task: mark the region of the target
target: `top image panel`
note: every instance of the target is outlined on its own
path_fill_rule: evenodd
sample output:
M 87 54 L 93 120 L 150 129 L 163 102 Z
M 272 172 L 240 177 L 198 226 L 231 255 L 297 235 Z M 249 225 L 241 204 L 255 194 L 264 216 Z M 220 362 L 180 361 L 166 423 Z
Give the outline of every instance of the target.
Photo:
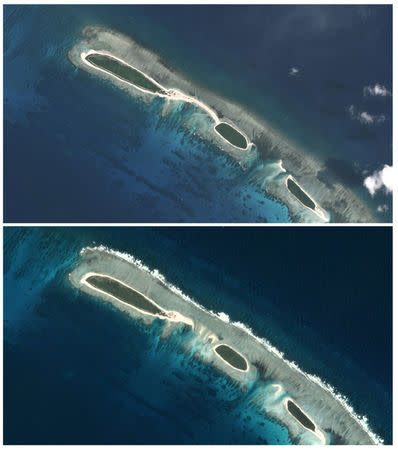
M 57 222 L 312 223 L 389 223 L 392 219 L 392 5 L 278 5 L 238 6 L 38 5 L 4 6 L 4 222 Z

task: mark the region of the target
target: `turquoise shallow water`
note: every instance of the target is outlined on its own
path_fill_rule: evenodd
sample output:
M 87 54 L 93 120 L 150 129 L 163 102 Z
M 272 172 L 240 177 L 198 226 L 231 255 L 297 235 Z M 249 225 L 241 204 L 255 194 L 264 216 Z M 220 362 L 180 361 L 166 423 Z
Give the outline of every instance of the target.
M 208 309 L 226 312 L 233 321 L 240 321 L 251 327 L 256 335 L 264 337 L 307 371 L 318 375 L 346 395 L 356 411 L 367 416 L 373 430 L 390 443 L 392 434 L 391 309 L 391 232 L 381 228 L 339 229 L 301 228 L 297 230 L 275 229 L 180 229 L 78 228 L 5 229 L 5 293 L 4 436 L 7 443 L 204 443 L 290 443 L 286 429 L 248 405 L 259 384 L 245 395 L 229 379 L 181 350 L 186 335 L 177 333 L 166 340 L 160 341 L 161 323 L 148 330 L 126 317 L 117 310 L 71 288 L 67 276 L 82 246 L 102 244 L 135 255 L 152 268 L 157 268 L 173 283 Z M 362 277 L 367 251 L 380 261 L 370 277 Z M 315 259 L 305 250 L 309 237 L 318 249 L 321 241 L 327 258 Z
M 373 210 L 386 203 L 390 210 L 377 216 L 382 220 L 391 220 L 391 197 L 379 192 L 373 200 L 362 186 L 365 170 L 372 172 L 391 162 L 391 98 L 365 99 L 362 94 L 363 87 L 377 82 L 391 88 L 391 9 L 387 7 L 223 7 L 186 7 L 60 6 L 16 7 L 5 7 L 5 219 L 12 222 L 53 221 L 134 221 L 285 222 L 290 220 L 284 207 L 261 195 L 234 163 L 215 149 L 178 129 L 173 121 L 159 122 L 159 108 L 148 110 L 125 96 L 109 83 L 75 70 L 66 57 L 68 51 L 81 37 L 80 32 L 87 23 L 103 25 L 131 36 L 150 48 L 195 82 L 235 101 L 268 121 L 293 142 L 327 162 L 327 167 L 355 191 Z M 347 109 L 352 103 L 360 110 L 387 116 L 384 123 L 368 127 L 352 120 Z M 299 66 L 300 77 L 289 77 L 289 68 Z M 242 33 L 235 33 L 229 23 L 241 23 Z M 21 169 L 20 160 L 27 162 Z

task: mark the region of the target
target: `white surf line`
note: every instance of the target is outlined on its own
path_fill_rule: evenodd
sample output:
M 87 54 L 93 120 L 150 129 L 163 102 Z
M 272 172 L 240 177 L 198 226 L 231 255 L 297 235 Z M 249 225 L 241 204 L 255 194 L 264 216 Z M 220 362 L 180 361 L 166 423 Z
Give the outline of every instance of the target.
M 297 181 L 292 175 L 288 175 L 285 179 L 285 184 L 286 188 L 302 206 L 314 213 L 324 221 L 328 223 L 328 219 L 323 210 L 311 196 L 304 189 Z M 315 205 L 315 209 L 310 208 L 303 203 L 301 201 L 297 196 L 292 193 L 288 187 L 288 179 L 292 179 L 299 187 L 311 200 L 314 204 Z
M 318 427 L 315 421 L 306 413 L 299 406 L 291 397 L 286 397 L 283 402 L 285 407 L 285 408 L 289 415 L 293 417 L 303 428 L 312 433 L 318 438 L 321 440 L 321 444 L 324 445 L 326 444 L 326 439 L 325 435 L 322 430 Z M 288 404 L 287 406 L 288 401 L 290 401 L 307 417 L 311 420 L 315 427 L 315 431 L 313 431 L 307 428 L 292 414 L 290 412 L 288 409 Z
M 228 315 L 223 312 L 216 313 L 211 310 L 208 310 L 187 295 L 179 288 L 167 281 L 165 277 L 156 269 L 151 269 L 133 256 L 127 253 L 111 249 L 103 245 L 93 247 L 84 247 L 80 253 L 82 256 L 85 250 L 93 250 L 102 251 L 120 258 L 132 264 L 147 273 L 154 278 L 158 280 L 169 289 L 186 301 L 192 304 L 201 310 L 231 325 L 244 331 L 264 347 L 270 352 L 286 363 L 289 367 L 302 375 L 310 381 L 318 385 L 332 396 L 335 400 L 339 402 L 346 411 L 358 424 L 369 437 L 375 445 L 382 445 L 384 440 L 373 432 L 369 426 L 367 416 L 359 416 L 348 402 L 348 398 L 336 391 L 334 387 L 317 376 L 306 372 L 302 369 L 293 361 L 288 360 L 284 358 L 284 354 L 280 351 L 264 338 L 257 337 L 250 328 L 241 322 L 230 322 Z
M 226 344 L 219 344 L 214 347 L 213 348 L 213 352 L 225 363 L 232 368 L 238 371 L 245 373 L 245 372 L 249 372 L 250 367 L 249 363 L 245 357 L 240 353 L 232 347 Z M 238 368 L 232 365 L 226 360 L 219 355 L 216 351 L 216 347 L 217 348 L 221 346 L 225 346 L 230 348 L 245 360 L 247 368 L 244 370 Z
M 188 102 L 189 103 L 194 104 L 205 111 L 212 118 L 215 123 L 213 129 L 220 137 L 230 145 L 242 151 L 246 151 L 254 145 L 243 132 L 239 130 L 229 122 L 221 121 L 215 111 L 201 101 L 193 97 L 191 97 L 176 89 L 167 89 L 162 86 L 150 76 L 110 53 L 103 51 L 98 51 L 90 49 L 86 52 L 82 52 L 80 56 L 83 62 L 94 69 L 115 77 L 119 80 L 126 83 L 143 92 L 171 100 Z M 159 88 L 166 92 L 166 94 L 156 93 L 140 87 L 131 82 L 128 81 L 121 78 L 109 71 L 96 66 L 86 59 L 90 54 L 98 54 L 110 57 L 140 73 Z M 246 148 L 237 147 L 222 136 L 215 128 L 221 123 L 225 123 L 242 135 L 246 140 Z
M 194 325 L 193 321 L 176 311 L 167 311 L 161 307 L 151 299 L 146 296 L 142 293 L 128 285 L 117 279 L 108 275 L 94 272 L 88 272 L 81 278 L 80 282 L 84 285 L 95 291 L 99 292 L 108 296 L 127 306 L 132 308 L 140 312 L 140 313 L 148 315 L 172 322 L 182 322 L 187 324 L 193 327 Z M 136 292 L 143 297 L 152 304 L 165 313 L 165 317 L 158 314 L 154 314 L 140 309 L 103 290 L 96 287 L 89 283 L 87 279 L 92 276 L 98 276 L 111 279 Z

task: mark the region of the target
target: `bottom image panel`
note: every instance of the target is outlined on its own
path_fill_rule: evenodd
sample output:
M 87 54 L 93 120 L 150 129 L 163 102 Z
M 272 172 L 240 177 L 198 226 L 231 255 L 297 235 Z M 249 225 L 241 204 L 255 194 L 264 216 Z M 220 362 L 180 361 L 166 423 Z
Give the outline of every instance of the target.
M 388 227 L 5 227 L 4 236 L 4 444 L 365 444 L 392 443 L 392 229 Z

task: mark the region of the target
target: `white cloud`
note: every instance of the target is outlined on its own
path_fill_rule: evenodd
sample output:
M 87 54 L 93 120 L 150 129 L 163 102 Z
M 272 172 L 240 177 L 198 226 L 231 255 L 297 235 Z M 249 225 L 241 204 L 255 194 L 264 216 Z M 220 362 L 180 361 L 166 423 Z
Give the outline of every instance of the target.
M 365 123 L 374 123 L 374 117 L 368 113 L 367 112 L 363 112 L 359 114 L 358 118 L 360 122 Z
M 368 96 L 377 96 L 386 97 L 391 95 L 391 92 L 384 86 L 380 84 L 377 83 L 373 86 L 368 86 L 364 87 L 363 92 L 364 97 Z
M 381 213 L 386 212 L 390 209 L 389 208 L 388 205 L 384 204 L 383 205 L 379 205 L 377 208 L 377 212 Z
M 289 71 L 289 75 L 292 76 L 298 76 L 300 71 L 298 67 L 291 67 Z
M 383 169 L 379 171 L 375 171 L 371 176 L 366 177 L 363 183 L 368 190 L 372 197 L 373 197 L 378 190 L 384 188 L 386 193 L 391 193 L 393 189 L 394 170 L 392 166 L 384 165 Z
M 353 120 L 357 120 L 362 123 L 365 124 L 371 124 L 380 123 L 384 122 L 386 118 L 385 115 L 381 114 L 377 115 L 373 115 L 365 111 L 361 112 L 357 111 L 357 110 L 354 105 L 350 105 L 350 107 L 348 108 L 350 116 Z

